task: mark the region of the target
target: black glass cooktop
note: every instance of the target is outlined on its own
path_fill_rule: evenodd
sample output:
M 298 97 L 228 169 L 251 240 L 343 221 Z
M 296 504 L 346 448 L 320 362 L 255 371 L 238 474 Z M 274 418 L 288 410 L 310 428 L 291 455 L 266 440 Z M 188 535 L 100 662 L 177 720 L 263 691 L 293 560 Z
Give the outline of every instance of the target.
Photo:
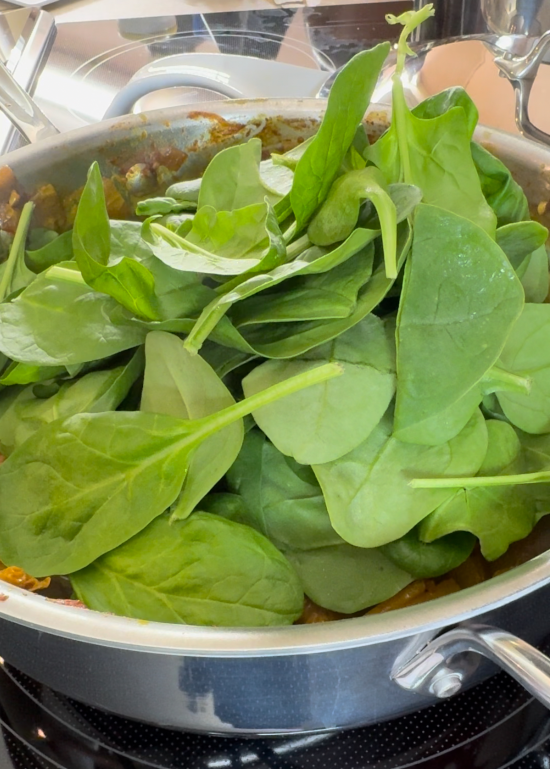
M 129 721 L 104 713 L 58 694 L 4 664 L 0 669 L 0 769 L 153 769 L 350 769 L 403 769 L 408 766 L 429 769 L 547 769 L 550 765 L 550 713 L 505 674 L 500 674 L 470 691 L 412 715 L 361 729 L 338 733 L 270 739 L 236 739 L 187 734 Z

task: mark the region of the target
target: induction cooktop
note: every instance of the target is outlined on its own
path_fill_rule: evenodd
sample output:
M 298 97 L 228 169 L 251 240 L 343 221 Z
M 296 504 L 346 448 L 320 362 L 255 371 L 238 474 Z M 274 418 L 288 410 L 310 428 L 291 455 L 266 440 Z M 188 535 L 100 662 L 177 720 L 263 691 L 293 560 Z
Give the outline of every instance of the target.
M 4 769 L 203 769 L 464 769 L 547 769 L 550 765 L 550 713 L 506 674 L 499 674 L 469 691 L 408 716 L 367 727 L 343 732 L 279 738 L 250 739 L 206 736 L 179 732 L 123 719 L 103 712 L 59 694 L 39 684 L 5 664 L 0 665 L 0 766 Z

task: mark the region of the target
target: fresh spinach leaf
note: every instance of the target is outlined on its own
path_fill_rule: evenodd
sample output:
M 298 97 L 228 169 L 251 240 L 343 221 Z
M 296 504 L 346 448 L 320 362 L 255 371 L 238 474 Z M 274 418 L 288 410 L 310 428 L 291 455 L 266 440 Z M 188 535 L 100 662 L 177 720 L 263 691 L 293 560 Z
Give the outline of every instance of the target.
M 403 116 L 398 119 L 397 113 L 391 128 L 369 150 L 368 157 L 385 175 L 388 181 L 397 181 L 400 177 L 396 173 L 402 173 L 405 182 L 422 188 L 424 202 L 435 205 L 462 216 L 478 225 L 493 237 L 496 224 L 494 214 L 484 198 L 471 156 L 467 121 L 462 108 L 455 108 L 435 119 L 423 120 L 415 117 L 404 104 Z
M 177 213 L 196 210 L 196 202 L 193 201 L 179 200 L 169 197 L 156 197 L 143 200 L 138 202 L 136 208 L 136 215 L 143 216 L 165 215 L 171 213 Z
M 56 237 L 41 247 L 34 250 L 27 250 L 26 255 L 26 260 L 28 265 L 35 273 L 39 273 L 54 265 L 63 262 L 73 260 L 72 230 Z
M 253 413 L 255 421 L 279 450 L 304 465 L 320 464 L 333 461 L 346 454 L 366 439 L 385 413 L 395 392 L 395 359 L 394 343 L 380 319 L 373 315 L 369 315 L 351 329 L 325 345 L 319 346 L 300 357 L 287 361 L 270 360 L 258 366 L 243 379 L 242 386 L 246 396 L 257 393 L 296 374 L 313 369 L 325 362 L 338 362 L 343 368 L 344 374 L 337 379 L 287 398 L 284 402 L 267 406 Z
M 508 371 L 530 379 L 531 385 L 529 393 L 509 392 L 497 392 L 499 403 L 506 417 L 516 426 L 528 433 L 550 433 L 550 304 L 525 304 L 523 312 L 509 334 L 500 358 L 500 365 Z
M 401 538 L 385 545 L 380 548 L 381 553 L 396 566 L 402 569 L 417 579 L 433 578 L 443 575 L 457 567 L 469 557 L 473 550 L 477 539 L 470 533 L 461 531 L 450 534 L 428 543 L 421 541 L 417 526 Z
M 498 488 L 489 487 L 472 490 L 459 490 L 422 523 L 420 532 L 422 539 L 429 542 L 457 531 L 468 531 L 479 538 L 482 555 L 489 561 L 495 560 L 505 553 L 511 543 L 524 538 L 530 533 L 536 523 L 534 503 L 528 493 L 520 487 L 504 487 Z
M 275 162 L 274 156 L 260 163 L 260 175 L 262 183 L 269 194 L 271 198 L 277 198 L 282 200 L 289 193 L 292 186 L 293 178 L 293 171 L 284 165 Z M 296 148 L 305 148 L 308 139 Z
M 348 454 L 333 462 L 313 466 L 322 489 L 333 527 L 345 541 L 359 547 L 375 548 L 400 538 L 454 493 L 454 489 L 415 489 L 409 484 L 410 479 L 424 475 L 449 476 L 471 475 L 479 470 L 487 449 L 487 430 L 481 413 L 477 410 L 463 430 L 452 441 L 436 446 L 425 446 L 403 443 L 392 436 L 392 415 L 389 411 L 366 440 Z
M 410 442 L 423 443 L 434 439 L 433 430 L 424 433 L 423 424 L 461 401 L 481 380 L 496 362 L 509 334 L 523 307 L 523 291 L 515 272 L 501 249 L 483 230 L 466 219 L 434 206 L 420 205 L 417 209 L 412 250 L 405 272 L 397 325 L 397 396 L 395 418 L 395 436 Z
M 21 387 L 15 386 L 0 392 L 0 452 L 4 457 L 8 456 L 14 449 L 16 441 L 15 434 L 20 423 L 18 411 L 21 406 L 34 398 L 32 387 Z
M 420 536 L 424 541 L 431 542 L 447 535 L 452 532 L 467 531 L 478 537 L 484 557 L 493 561 L 504 553 L 511 543 L 528 535 L 535 524 L 535 504 L 526 487 L 496 487 L 460 489 L 448 500 L 421 523 Z M 479 472 L 479 480 L 483 482 L 483 476 L 493 474 L 505 476 L 521 467 L 521 446 L 517 435 L 509 424 L 496 420 L 488 420 L 487 425 L 489 439 L 487 453 Z
M 374 250 L 370 245 L 328 272 L 290 278 L 280 285 L 282 289 L 269 292 L 262 292 L 235 304 L 231 312 L 231 320 L 237 328 L 250 324 L 318 320 L 337 318 L 347 318 L 356 307 L 358 294 L 362 287 L 367 284 L 373 269 Z
M 150 271 L 154 278 L 160 318 L 163 321 L 181 317 L 195 317 L 213 297 L 213 291 L 202 284 L 202 275 L 173 269 L 155 257 L 150 246 L 141 236 L 142 225 L 138 222 L 122 221 L 110 221 L 111 248 L 110 261 L 116 262 L 126 254 L 130 254 Z
M 72 575 L 71 582 L 78 597 L 92 609 L 152 621 L 227 627 L 263 626 L 291 624 L 300 615 L 303 605 L 303 594 L 298 578 L 289 562 L 261 535 L 250 528 L 207 513 L 198 512 L 187 521 L 170 524 L 166 515 L 159 517 L 126 543 L 105 555 L 87 568 Z
M 22 363 L 14 363 L 12 362 L 1 375 L 0 380 L 0 385 L 6 386 L 19 385 L 24 385 L 47 381 L 67 374 L 67 368 L 63 366 L 34 366 Z
M 405 25 L 399 39 L 396 70 L 394 75 L 392 95 L 393 114 L 391 126 L 385 134 L 367 150 L 366 159 L 374 163 L 384 174 L 388 182 L 402 181 L 422 188 L 424 203 L 436 205 L 471 220 L 494 237 L 496 223 L 494 214 L 484 197 L 471 153 L 470 144 L 471 129 L 465 110 L 458 106 L 430 119 L 420 118 L 410 111 L 406 103 L 402 78 L 406 56 L 410 51 L 407 44 L 408 35 L 434 10 L 426 6 L 419 12 L 406 12 L 399 17 L 393 17 L 391 22 Z
M 503 478 L 522 470 L 524 458 L 520 442 L 513 428 L 507 423 L 497 420 L 487 420 L 488 444 L 486 456 L 474 481 L 481 485 L 456 490 L 454 495 L 439 507 L 420 524 L 420 537 L 423 541 L 432 542 L 455 532 L 469 531 L 479 539 L 482 553 L 486 559 L 491 561 L 501 556 L 508 548 L 511 543 L 528 536 L 536 521 L 536 506 L 534 497 L 525 486 L 491 486 L 484 477 L 492 473 Z M 461 484 L 469 485 L 472 479 L 457 479 L 453 481 L 458 488 Z M 443 482 L 439 478 L 436 483 Z
M 380 550 L 354 547 L 348 544 L 340 545 L 287 554 L 288 558 L 295 568 L 301 580 L 306 595 L 317 604 L 333 611 L 349 614 L 356 613 L 390 598 L 413 581 L 413 577 L 390 561 Z
M 271 203 L 277 202 L 279 195 L 270 195 L 260 176 L 260 165 L 262 146 L 261 140 L 253 137 L 247 143 L 227 148 L 216 154 L 207 167 L 201 180 L 198 196 L 198 211 L 207 206 L 218 212 L 230 212 L 263 202 L 267 196 Z M 180 187 L 177 195 L 174 194 L 174 188 L 169 188 L 167 194 L 179 197 Z
M 336 78 L 330 92 L 326 111 L 318 131 L 296 165 L 290 197 L 298 231 L 303 229 L 325 198 L 347 152 L 353 141 L 357 127 L 364 117 L 384 61 L 389 51 L 389 43 L 383 43 L 367 51 L 362 52 L 353 57 L 340 72 Z
M 79 202 L 73 229 L 73 248 L 76 261 L 84 279 L 93 289 L 111 296 L 124 307 L 137 316 L 152 320 L 159 319 L 153 274 L 138 261 L 125 256 L 115 263 L 109 265 L 110 249 L 110 227 L 102 178 L 98 163 L 94 163 L 89 172 L 88 179 Z
M 167 416 L 140 412 L 111 412 L 95 414 L 82 414 L 48 424 L 35 433 L 0 466 L 0 557 L 4 563 L 18 564 L 30 574 L 67 574 L 84 568 L 103 554 L 117 547 L 139 532 L 173 503 L 181 490 L 193 452 L 211 435 L 236 422 L 259 406 L 340 373 L 338 366 L 329 364 L 209 416 L 187 421 Z
M 4 302 L 10 294 L 25 288 L 35 279 L 35 274 L 28 269 L 25 262 L 25 244 L 35 204 L 28 202 L 23 208 L 7 261 L 0 265 L 0 302 Z
M 524 289 L 525 301 L 533 303 L 543 303 L 547 299 L 550 287 L 549 264 L 549 259 L 547 250 L 544 244 L 534 251 L 528 259 L 525 271 L 521 277 L 522 285 Z
M 264 202 L 244 208 L 218 212 L 210 206 L 202 208 L 194 218 L 192 229 L 185 238 L 157 223 L 148 221 L 144 225 L 143 234 L 155 256 L 170 267 L 176 270 L 226 276 L 237 275 L 257 268 L 265 261 L 266 265 L 278 264 L 284 257 L 284 245 L 280 239 L 272 238 L 268 229 L 269 205 Z
M 115 300 L 105 294 L 97 293 L 85 284 L 74 262 L 67 262 L 50 268 L 41 274 L 18 296 L 10 302 L 0 305 L 0 351 L 13 360 L 36 366 L 67 366 L 100 359 L 139 345 L 144 341 L 146 331 L 138 325 L 117 323 L 123 320 L 122 310 Z
M 299 464 L 279 452 L 258 429 L 247 432 L 241 452 L 227 474 L 227 483 L 233 495 L 212 495 L 212 501 L 217 496 L 222 497 L 217 507 L 208 509 L 239 521 L 248 524 L 262 533 L 282 551 L 307 550 L 340 543 L 341 539 L 332 528 L 321 489 L 311 468 Z M 226 496 L 231 496 L 238 500 L 229 505 Z
M 223 383 L 207 363 L 199 356 L 192 356 L 184 349 L 182 341 L 175 336 L 164 332 L 153 332 L 148 335 L 146 342 L 146 364 L 141 406 L 141 411 L 167 415 L 183 419 L 198 419 L 206 417 L 236 403 Z M 192 455 L 180 495 L 173 507 L 173 517 L 178 519 L 188 517 L 200 501 L 224 475 L 234 462 L 241 448 L 244 435 L 242 422 L 237 422 L 214 434 L 203 442 Z
M 291 323 L 280 323 L 270 329 L 269 341 L 265 340 L 265 330 L 262 325 L 243 329 L 243 335 L 247 343 L 260 355 L 270 358 L 289 358 L 297 356 L 319 345 L 329 341 L 353 326 L 375 309 L 388 293 L 395 281 L 386 277 L 384 264 L 382 263 L 375 269 L 372 277 L 359 293 L 354 312 L 346 318 L 326 321 Z M 410 247 L 412 231 L 407 222 L 403 222 L 398 229 L 398 265 L 400 269 L 406 258 Z
M 18 422 L 14 431 L 14 448 L 20 446 L 32 435 L 43 426 L 59 419 L 64 419 L 82 413 L 97 413 L 114 411 L 125 399 L 132 386 L 143 372 L 143 353 L 140 348 L 125 365 L 107 370 L 91 372 L 74 381 L 64 382 L 52 397 L 26 399 L 15 407 Z M 35 395 L 35 388 L 30 388 Z
M 544 245 L 548 237 L 548 230 L 537 222 L 531 221 L 521 221 L 499 227 L 496 232 L 496 241 L 505 254 L 521 279 L 525 271 L 531 254 L 537 249 Z
M 381 227 L 387 276 L 391 278 L 397 278 L 396 249 L 396 232 L 397 220 L 396 207 L 388 193 L 385 181 L 379 170 L 372 166 L 361 170 L 351 171 L 338 178 L 332 185 L 326 198 L 309 224 L 308 235 L 313 245 L 326 246 L 345 240 L 353 232 L 358 220 L 361 202 L 366 199 L 370 200 L 377 211 Z
M 166 195 L 182 201 L 198 203 L 200 188 L 202 180 L 199 178 L 197 179 L 180 181 L 173 184 L 166 189 Z
M 530 219 L 528 201 L 521 187 L 514 180 L 510 172 L 502 162 L 478 143 L 472 141 L 471 152 L 484 196 L 497 218 L 498 227 L 505 225 Z
M 292 277 L 325 272 L 339 265 L 363 249 L 378 236 L 378 232 L 373 230 L 356 229 L 344 243 L 328 253 L 324 250 L 317 247 L 308 248 L 292 261 L 281 265 L 266 273 L 255 275 L 226 293 L 223 293 L 206 307 L 199 317 L 193 330 L 186 341 L 186 347 L 191 351 L 197 351 L 229 309 L 236 303 L 268 289 L 271 289 Z
M 477 124 L 479 116 L 476 105 L 467 93 L 462 87 L 452 87 L 429 97 L 413 108 L 412 112 L 415 117 L 422 119 L 430 119 L 441 116 L 456 107 L 461 107 L 464 111 L 467 121 L 469 137 L 471 139 Z

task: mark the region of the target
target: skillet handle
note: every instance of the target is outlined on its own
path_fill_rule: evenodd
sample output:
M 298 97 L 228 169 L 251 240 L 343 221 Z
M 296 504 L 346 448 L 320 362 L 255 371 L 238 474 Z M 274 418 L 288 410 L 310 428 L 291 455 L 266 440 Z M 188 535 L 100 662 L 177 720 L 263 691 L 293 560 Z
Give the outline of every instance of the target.
M 26 92 L 16 81 L 4 65 L 0 61 L 0 109 L 20 132 L 28 142 L 32 144 L 38 141 L 58 134 L 58 131 Z
M 539 39 L 528 54 L 520 58 L 512 57 L 507 54 L 495 57 L 495 63 L 499 67 L 501 74 L 509 79 L 514 89 L 516 98 L 515 107 L 516 113 L 515 117 L 518 128 L 523 135 L 550 146 L 550 135 L 536 127 L 529 118 L 529 100 L 531 91 L 540 65 L 546 52 L 550 46 L 550 31 L 546 31 Z
M 446 698 L 458 692 L 471 671 L 471 661 L 464 657 L 464 652 L 473 652 L 491 660 L 517 680 L 523 687 L 550 709 L 550 659 L 533 647 L 512 634 L 497 628 L 479 625 L 472 625 L 457 628 L 445 633 L 432 641 L 409 661 L 399 664 L 392 673 L 391 678 L 404 689 L 440 698 Z

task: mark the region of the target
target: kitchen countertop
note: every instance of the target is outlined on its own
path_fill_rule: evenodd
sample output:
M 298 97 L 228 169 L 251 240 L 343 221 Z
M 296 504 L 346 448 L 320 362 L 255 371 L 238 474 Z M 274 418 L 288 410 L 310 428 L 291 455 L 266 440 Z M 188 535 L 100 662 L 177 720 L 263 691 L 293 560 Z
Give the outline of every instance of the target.
M 55 16 L 57 23 L 137 18 L 166 15 L 176 15 L 255 10 L 278 7 L 321 6 L 367 3 L 375 3 L 380 0 L 234 0 L 164 0 L 156 0 L 152 7 L 150 0 L 73 0 L 69 3 L 64 0 L 47 6 L 47 10 Z M 12 4 L 0 1 L 0 11 L 14 9 Z M 389 2 L 396 2 L 399 0 L 389 0 Z

